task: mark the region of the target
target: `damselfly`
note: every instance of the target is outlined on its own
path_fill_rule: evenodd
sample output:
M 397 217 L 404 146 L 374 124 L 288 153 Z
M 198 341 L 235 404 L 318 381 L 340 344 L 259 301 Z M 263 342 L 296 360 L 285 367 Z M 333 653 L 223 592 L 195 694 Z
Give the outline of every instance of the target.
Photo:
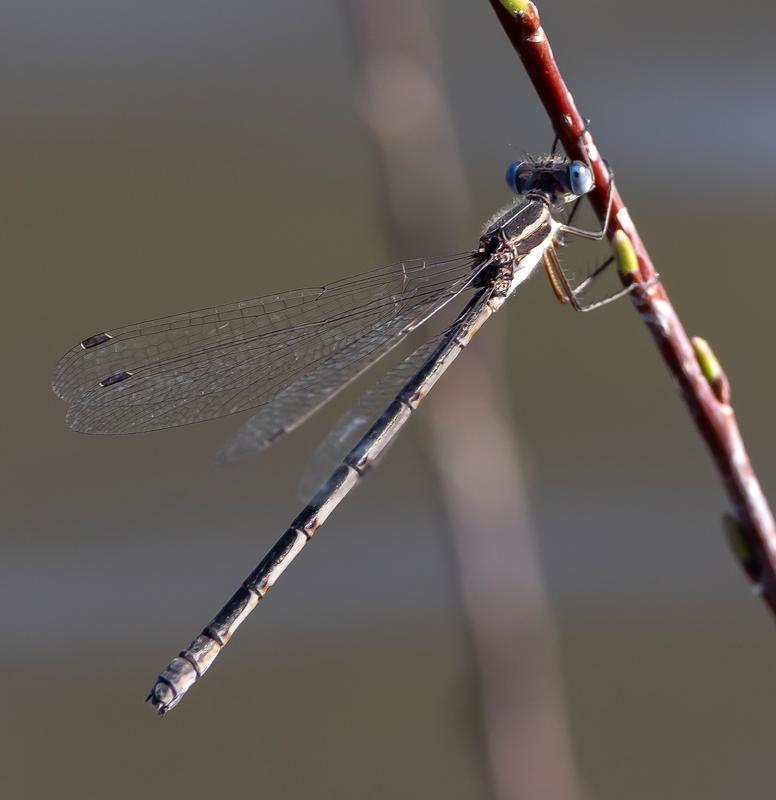
M 631 290 L 626 289 L 599 303 L 585 305 L 580 298 L 590 280 L 574 288 L 560 266 L 554 246 L 568 235 L 601 240 L 607 230 L 608 214 L 601 231 L 585 231 L 552 216 L 590 191 L 595 183 L 590 164 L 551 156 L 512 163 L 506 180 L 519 199 L 488 222 L 476 250 L 440 259 L 404 262 L 316 288 L 302 289 L 154 320 L 91 335 L 64 355 L 54 371 L 53 389 L 68 405 L 66 421 L 74 430 L 98 434 L 137 433 L 188 424 L 253 409 L 259 411 L 225 447 L 225 457 L 235 457 L 247 450 L 264 448 L 298 425 L 447 304 L 466 294 L 472 294 L 464 308 L 442 334 L 421 346 L 393 375 L 404 383 L 391 403 L 352 448 L 283 535 L 202 633 L 160 673 L 147 699 L 162 715 L 176 705 L 193 683 L 201 677 L 244 620 L 339 503 L 377 461 L 435 383 L 479 329 L 542 263 L 557 297 L 579 311 L 588 310 Z

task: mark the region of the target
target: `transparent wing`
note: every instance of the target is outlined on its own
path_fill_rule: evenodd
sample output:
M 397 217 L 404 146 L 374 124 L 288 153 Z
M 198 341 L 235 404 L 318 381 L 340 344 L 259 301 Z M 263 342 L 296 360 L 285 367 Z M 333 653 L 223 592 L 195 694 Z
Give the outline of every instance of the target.
M 211 419 L 266 405 L 269 417 L 282 430 L 317 407 L 335 391 L 327 380 L 347 380 L 354 367 L 360 372 L 362 362 L 386 353 L 391 340 L 402 337 L 465 288 L 477 275 L 473 254 L 467 253 L 437 260 L 404 262 L 320 287 L 303 289 L 150 321 L 91 336 L 65 354 L 54 371 L 53 388 L 69 405 L 65 421 L 74 429 L 90 433 L 131 433 L 160 429 Z M 282 412 L 282 402 L 271 402 L 286 390 L 287 413 Z
M 301 424 L 337 393 L 369 368 L 378 360 L 399 344 L 409 332 L 423 321 L 424 317 L 413 319 L 409 328 L 404 315 L 398 315 L 389 322 L 370 331 L 331 358 L 325 360 L 293 382 L 262 407 L 258 414 L 251 418 L 225 444 L 218 454 L 219 461 L 230 463 L 261 450 L 273 443 L 284 434 Z
M 300 483 L 300 493 L 304 501 L 309 500 L 359 439 L 379 417 L 405 384 L 418 372 L 438 344 L 442 333 L 422 345 L 408 357 L 388 372 L 362 395 L 351 409 L 342 416 L 336 425 L 320 444 L 307 464 Z

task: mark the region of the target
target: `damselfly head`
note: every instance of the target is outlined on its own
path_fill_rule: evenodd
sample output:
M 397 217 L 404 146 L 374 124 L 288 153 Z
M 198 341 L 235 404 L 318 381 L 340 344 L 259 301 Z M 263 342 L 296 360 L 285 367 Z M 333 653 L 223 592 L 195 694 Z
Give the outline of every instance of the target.
M 588 165 L 580 161 L 571 161 L 555 156 L 547 156 L 536 159 L 530 159 L 510 164 L 506 173 L 506 181 L 508 186 L 516 195 L 539 197 L 556 209 L 591 191 L 595 183 L 592 173 Z

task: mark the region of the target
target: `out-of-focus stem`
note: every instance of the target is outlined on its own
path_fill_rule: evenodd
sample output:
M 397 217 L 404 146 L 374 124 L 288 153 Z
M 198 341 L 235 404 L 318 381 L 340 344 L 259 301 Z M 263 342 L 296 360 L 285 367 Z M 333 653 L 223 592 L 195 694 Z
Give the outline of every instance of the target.
M 459 365 L 447 374 L 432 404 L 427 440 L 446 505 L 459 569 L 461 592 L 479 672 L 482 715 L 493 786 L 499 800 L 530 798 L 575 799 L 579 794 L 564 709 L 554 633 L 551 626 L 530 521 L 514 431 L 505 409 L 503 329 L 499 320 L 492 321 L 484 344 L 473 342 Z M 348 0 L 362 63 L 362 107 L 378 154 L 386 189 L 387 215 L 398 249 L 411 254 L 455 249 L 453 233 L 465 216 L 467 201 L 462 167 L 442 88 L 440 62 L 427 2 L 385 3 L 380 0 Z

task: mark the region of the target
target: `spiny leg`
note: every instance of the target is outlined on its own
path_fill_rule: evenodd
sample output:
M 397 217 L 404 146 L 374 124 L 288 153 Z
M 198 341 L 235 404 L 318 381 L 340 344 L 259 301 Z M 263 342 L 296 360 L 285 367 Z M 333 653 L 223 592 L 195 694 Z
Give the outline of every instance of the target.
M 570 225 L 575 216 L 582 198 L 578 198 L 574 203 L 573 207 L 566 220 L 565 224 Z M 554 138 L 550 153 L 551 156 L 555 156 L 560 142 L 560 137 L 556 134 Z M 587 130 L 587 125 L 590 123 L 588 119 L 583 133 Z
M 562 304 L 566 303 L 569 299 L 566 289 L 556 275 L 556 270 L 555 265 L 548 255 L 547 251 L 544 252 L 543 259 L 546 274 L 557 300 Z
M 575 310 L 583 310 L 568 279 L 563 271 L 553 246 L 551 244 L 544 253 L 543 258 L 545 269 L 556 296 L 562 303 L 569 302 Z
M 566 220 L 565 225 L 570 226 L 578 210 L 583 198 L 580 197 L 575 200 L 571 210 Z
M 646 282 L 636 282 L 595 302 L 585 303 L 580 300 L 578 295 L 588 286 L 593 278 L 600 273 L 612 262 L 613 258 L 609 259 L 603 264 L 587 279 L 575 289 L 571 285 L 563 270 L 553 247 L 549 247 L 545 253 L 544 258 L 545 268 L 557 297 L 561 291 L 563 295 L 561 302 L 569 302 L 574 310 L 584 313 L 600 308 L 626 296 L 638 289 L 645 290 L 659 282 L 659 275 Z
M 605 238 L 609 225 L 613 200 L 613 181 L 610 179 L 608 187 L 606 209 L 606 214 L 600 230 L 596 231 L 591 231 L 575 227 L 568 224 L 563 224 L 558 228 L 561 232 L 587 239 L 596 241 L 600 241 Z M 572 216 L 576 211 L 576 204 L 572 212 Z
M 609 177 L 606 206 L 606 214 L 601 229 L 597 231 L 590 231 L 572 226 L 571 223 L 578 209 L 582 197 L 576 200 L 566 223 L 561 227 L 561 231 L 584 238 L 599 241 L 605 237 L 609 226 L 613 201 L 614 175 L 613 171 L 605 159 L 603 161 L 609 173 Z M 585 126 L 577 138 L 578 145 L 583 155 L 585 162 L 591 173 L 593 173 L 593 168 L 586 148 L 583 142 L 584 135 L 588 132 L 590 121 L 585 119 Z
M 560 142 L 560 137 L 556 132 L 551 149 L 550 154 L 554 156 L 556 154 L 557 148 Z M 581 139 L 585 132 L 588 132 L 591 119 L 585 119 L 583 129 L 578 137 L 578 141 Z
M 574 305 L 575 310 L 582 312 L 592 311 L 602 307 L 631 294 L 636 290 L 646 290 L 656 285 L 661 278 L 657 275 L 648 281 L 640 282 L 636 282 L 595 302 L 588 304 L 581 304 L 577 301 Z
M 615 260 L 613 255 L 611 255 L 601 264 L 574 289 L 574 294 L 578 296 L 584 293 L 587 288 L 592 284 L 595 279 L 605 271 L 607 267 L 611 265 Z

